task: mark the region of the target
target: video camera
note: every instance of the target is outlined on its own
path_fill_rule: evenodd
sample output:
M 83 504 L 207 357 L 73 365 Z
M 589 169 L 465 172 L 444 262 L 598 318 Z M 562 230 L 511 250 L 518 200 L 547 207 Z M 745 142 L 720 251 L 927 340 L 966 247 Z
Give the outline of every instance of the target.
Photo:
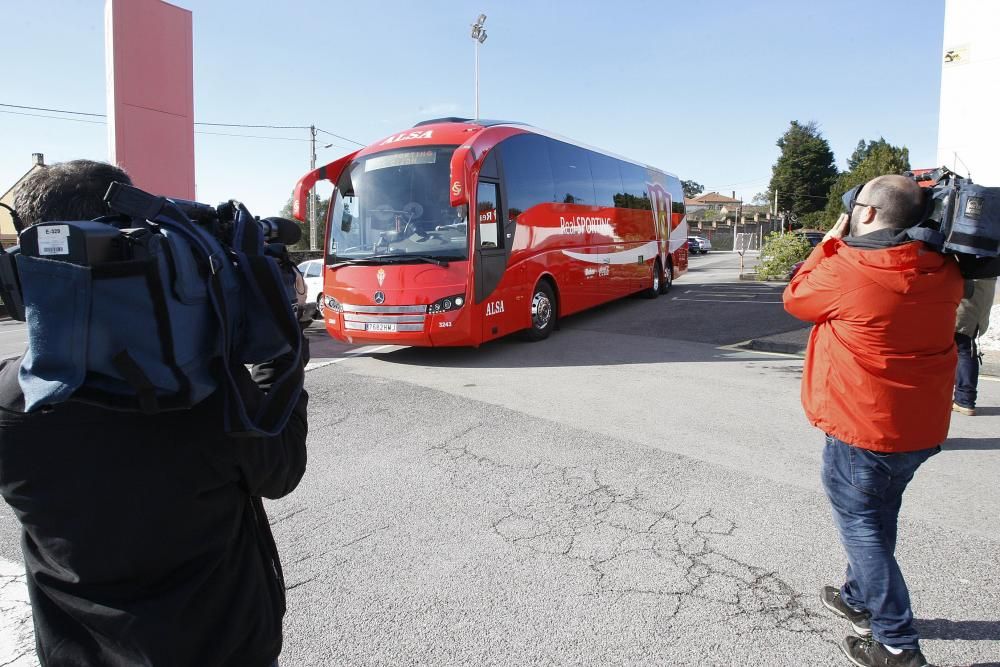
M 37 224 L 19 231 L 19 246 L 0 253 L 0 297 L 14 320 L 25 321 L 25 315 L 20 283 L 15 258 L 17 254 L 66 262 L 82 266 L 149 259 L 149 241 L 156 226 L 145 216 L 152 213 L 150 195 L 134 187 L 113 182 L 104 200 L 120 214 L 91 221 L 73 221 Z M 293 221 L 278 217 L 254 218 L 265 241 L 265 253 L 277 259 L 287 281 L 294 309 L 299 310 L 304 292 L 297 286 L 298 274 L 285 249 L 301 240 L 301 228 Z M 170 198 L 169 202 L 193 222 L 201 226 L 226 246 L 233 247 L 235 224 L 243 205 L 233 199 L 214 206 L 194 201 Z
M 946 252 L 969 255 L 981 258 L 992 258 L 1000 256 L 1000 188 L 980 186 L 943 167 L 932 172 L 918 175 L 911 173 L 906 174 L 919 183 L 928 181 L 933 184 L 927 190 L 928 205 L 922 222 L 918 227 L 934 232 L 927 241 L 933 245 L 939 246 Z
M 924 242 L 939 252 L 955 255 L 965 278 L 986 278 L 1000 275 L 1000 188 L 980 186 L 942 166 L 934 171 L 917 174 L 911 171 L 903 174 L 919 183 L 930 183 L 922 187 L 926 205 L 907 230 L 908 237 Z M 846 192 L 842 198 L 846 210 L 851 212 L 864 183 Z
M 20 231 L 18 248 L 0 252 L 0 294 L 12 317 L 28 322 L 28 350 L 22 360 L 19 377 L 27 411 L 74 398 L 108 407 L 149 413 L 189 408 L 220 388 L 226 397 L 226 431 L 271 436 L 282 429 L 301 390 L 302 360 L 307 357 L 298 320 L 305 289 L 297 289 L 302 279 L 285 248 L 302 237 L 298 223 L 280 218 L 258 219 L 234 199 L 215 207 L 192 201 L 159 197 L 120 183 L 112 183 L 104 199 L 115 214 L 88 221 L 44 221 Z M 289 367 L 264 394 L 246 382 L 246 366 L 287 356 Z

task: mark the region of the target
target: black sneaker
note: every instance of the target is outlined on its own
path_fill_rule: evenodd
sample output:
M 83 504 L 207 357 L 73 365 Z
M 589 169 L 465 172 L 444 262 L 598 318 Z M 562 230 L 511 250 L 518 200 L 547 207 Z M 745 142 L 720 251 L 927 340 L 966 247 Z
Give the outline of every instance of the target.
M 829 586 L 824 586 L 821 590 L 820 598 L 823 605 L 836 615 L 849 621 L 854 632 L 860 637 L 868 637 L 872 635 L 869 612 L 865 610 L 856 610 L 846 604 L 841 595 L 839 589 Z
M 904 649 L 898 654 L 894 654 L 888 651 L 883 644 L 870 638 L 862 638 L 848 635 L 841 644 L 842 651 L 853 664 L 862 667 L 929 667 L 929 664 L 919 649 Z

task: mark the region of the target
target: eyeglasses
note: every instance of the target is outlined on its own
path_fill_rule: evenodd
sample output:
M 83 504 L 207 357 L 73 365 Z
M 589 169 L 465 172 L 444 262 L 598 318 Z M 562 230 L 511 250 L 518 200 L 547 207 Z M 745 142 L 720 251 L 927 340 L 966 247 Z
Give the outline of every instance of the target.
M 883 208 L 881 206 L 869 204 L 857 201 L 857 197 L 865 184 L 861 184 L 851 189 L 844 194 L 842 198 L 842 202 L 845 212 L 850 214 L 856 206 L 869 207 L 877 209 Z

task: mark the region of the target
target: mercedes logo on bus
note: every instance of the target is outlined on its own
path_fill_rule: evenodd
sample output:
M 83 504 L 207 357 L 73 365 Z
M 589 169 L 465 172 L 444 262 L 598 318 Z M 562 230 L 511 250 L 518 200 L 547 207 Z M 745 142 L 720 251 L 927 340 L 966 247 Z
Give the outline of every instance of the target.
M 381 291 L 376 291 L 374 294 L 374 302 L 379 305 L 384 303 L 385 299 L 385 294 Z

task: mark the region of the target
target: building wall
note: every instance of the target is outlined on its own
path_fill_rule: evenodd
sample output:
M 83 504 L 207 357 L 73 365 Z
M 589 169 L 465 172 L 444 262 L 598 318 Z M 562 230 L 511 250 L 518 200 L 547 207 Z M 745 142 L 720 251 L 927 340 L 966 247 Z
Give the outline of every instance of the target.
M 37 169 L 44 165 L 44 159 L 41 153 L 37 153 L 32 156 L 33 163 L 31 168 L 15 183 L 5 191 L 1 189 L 0 203 L 13 207 L 14 194 L 15 194 L 19 185 L 31 174 Z M 17 236 L 17 232 L 13 225 L 10 213 L 6 208 L 0 207 L 0 241 L 5 247 L 16 242 Z
M 17 235 L 12 223 L 10 214 L 7 209 L 0 207 L 0 241 L 5 247 L 11 242 L 15 240 Z M 0 198 L 0 202 L 9 206 L 13 206 L 13 198 L 14 190 L 12 189 Z
M 946 0 L 942 62 L 941 95 L 939 118 L 937 164 L 949 167 L 961 175 L 970 175 L 975 182 L 988 186 L 1000 186 L 1000 131 L 997 111 L 1000 106 L 1000 0 Z

